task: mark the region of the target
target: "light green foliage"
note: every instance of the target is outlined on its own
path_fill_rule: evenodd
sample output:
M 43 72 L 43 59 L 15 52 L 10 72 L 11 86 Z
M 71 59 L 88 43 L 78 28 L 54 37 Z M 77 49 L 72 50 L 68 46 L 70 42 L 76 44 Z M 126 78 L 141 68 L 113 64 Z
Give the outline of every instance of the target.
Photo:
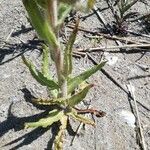
M 72 51 L 73 45 L 75 41 L 77 35 L 79 22 L 78 20 L 73 31 L 69 39 L 65 49 L 64 52 L 64 73 L 65 77 L 68 77 L 72 72 Z
M 41 72 L 37 69 L 35 67 L 32 62 L 27 60 L 23 55 L 22 57 L 23 61 L 26 66 L 28 67 L 30 72 L 34 78 L 34 80 L 35 78 L 37 82 L 38 81 L 41 85 L 49 87 L 51 90 L 58 89 L 59 87 L 57 83 L 54 82 L 56 81 L 51 80 Z
M 48 45 L 47 47 L 44 43 L 43 46 L 43 53 L 42 66 L 41 71 L 45 77 L 49 79 L 49 80 L 53 80 L 51 75 L 50 72 L 49 67 L 50 65 L 49 58 L 50 60 L 49 55 L 50 54 L 49 51 Z M 58 92 L 58 90 L 55 90 L 59 88 L 54 89 L 53 91 L 51 88 L 52 87 L 47 87 L 50 95 L 54 97 L 55 98 L 57 98 Z
M 67 126 L 67 118 L 68 120 L 67 116 L 63 116 L 60 120 L 61 125 L 60 125 L 58 134 L 57 135 L 54 142 L 55 148 L 55 150 L 62 150 L 63 148 L 63 136 Z
M 89 85 L 87 86 L 82 90 L 78 93 L 74 95 L 70 98 L 67 100 L 67 105 L 70 105 L 68 106 L 73 107 L 82 101 L 86 96 L 90 88 L 94 86 L 93 85 Z
M 95 123 L 91 120 L 90 120 L 84 116 L 82 115 L 77 114 L 77 113 L 74 109 L 73 111 L 69 113 L 69 115 L 72 119 L 77 120 L 80 122 L 84 122 L 82 123 L 87 124 L 94 126 L 95 128 Z
M 37 104 L 44 105 L 50 105 L 48 106 L 53 105 L 61 105 L 59 106 L 64 105 L 65 105 L 65 99 L 63 98 L 56 98 L 58 99 L 55 98 L 53 99 L 33 99 L 33 102 Z
M 61 0 L 59 1 L 65 3 L 63 4 L 68 4 L 73 6 L 78 2 L 81 0 Z
M 79 87 L 77 86 L 79 85 L 84 81 L 90 77 L 92 75 L 102 68 L 105 64 L 107 62 L 103 62 L 99 64 L 84 72 L 77 76 L 73 78 L 70 78 L 68 81 L 68 93 L 72 93 L 75 89 L 75 88 Z
M 49 115 L 45 118 L 40 119 L 38 122 L 26 123 L 25 124 L 25 128 L 34 127 L 32 128 L 36 127 L 40 127 L 40 126 L 45 128 L 46 127 L 51 125 L 55 122 L 59 121 L 63 116 L 64 115 L 63 111 L 61 111 L 54 109 L 56 110 L 51 110 L 53 111 L 49 112 Z
M 91 84 L 87 84 L 86 81 L 88 78 L 99 70 L 104 66 L 105 62 L 103 62 L 80 74 L 78 76 L 72 77 L 72 68 L 73 70 L 72 61 L 72 51 L 73 47 L 77 34 L 78 30 L 79 20 L 78 20 L 72 33 L 64 49 L 61 49 L 58 34 L 62 24 L 63 24 L 64 20 L 69 13 L 72 8 L 74 8 L 79 1 L 77 0 L 72 1 L 68 0 L 59 0 L 61 1 L 53 0 L 22 0 L 30 18 L 32 24 L 41 39 L 44 40 L 42 58 L 41 69 L 40 71 L 36 68 L 32 62 L 28 60 L 23 55 L 22 58 L 24 63 L 28 68 L 31 74 L 35 79 L 37 81 L 42 85 L 47 87 L 53 95 L 51 98 L 45 99 L 34 99 L 33 102 L 39 105 L 45 105 L 50 106 L 55 105 L 57 109 L 51 110 L 46 117 L 41 119 L 36 122 L 29 122 L 25 124 L 25 128 L 34 127 L 32 128 L 41 127 L 46 127 L 51 125 L 56 122 L 60 122 L 59 132 L 55 139 L 54 146 L 55 144 L 55 150 L 62 150 L 63 139 L 64 133 L 66 129 L 68 119 L 72 118 L 73 119 L 90 125 L 95 126 L 95 123 L 82 115 L 80 115 L 74 107 L 82 101 L 87 96 L 88 92 L 93 85 Z M 57 82 L 53 79 L 50 73 L 49 67 L 50 65 L 50 61 L 54 61 L 56 67 L 57 77 Z M 94 4 L 94 0 L 87 0 L 87 8 L 90 9 Z M 53 7 L 53 11 L 49 12 L 49 7 Z M 63 56 L 61 59 L 61 54 Z
M 48 20 L 46 15 L 41 12 L 40 8 L 39 8 L 37 3 L 36 0 L 23 0 L 23 3 L 27 11 L 31 22 L 36 31 L 41 39 L 50 44 L 52 45 L 50 46 L 56 47 L 54 46 L 59 45 L 58 41 L 55 35 L 52 30 L 51 26 L 49 24 L 49 20 Z

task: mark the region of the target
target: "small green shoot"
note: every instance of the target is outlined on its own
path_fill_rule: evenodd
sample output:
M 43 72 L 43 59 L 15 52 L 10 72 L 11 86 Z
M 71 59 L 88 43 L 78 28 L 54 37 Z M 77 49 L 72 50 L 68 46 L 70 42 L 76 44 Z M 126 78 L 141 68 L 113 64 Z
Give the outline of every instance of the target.
M 137 12 L 129 12 L 129 11 L 133 5 L 134 6 L 138 1 L 139 0 L 116 0 L 115 3 L 116 6 L 117 4 L 118 11 L 115 11 L 114 15 L 115 19 L 114 26 L 114 30 L 116 34 L 125 35 L 126 33 L 126 29 L 127 31 L 128 26 L 126 21 L 131 18 L 137 15 Z

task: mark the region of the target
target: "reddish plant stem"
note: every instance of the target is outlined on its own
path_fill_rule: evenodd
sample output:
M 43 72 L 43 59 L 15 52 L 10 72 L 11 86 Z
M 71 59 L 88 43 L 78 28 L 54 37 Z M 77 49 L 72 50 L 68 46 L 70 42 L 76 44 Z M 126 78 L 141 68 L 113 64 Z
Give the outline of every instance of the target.
M 81 114 L 90 113 L 96 116 L 97 117 L 102 117 L 106 115 L 106 113 L 105 112 L 100 110 L 100 111 L 93 109 L 79 109 L 75 107 L 74 107 L 77 111 L 77 112 Z

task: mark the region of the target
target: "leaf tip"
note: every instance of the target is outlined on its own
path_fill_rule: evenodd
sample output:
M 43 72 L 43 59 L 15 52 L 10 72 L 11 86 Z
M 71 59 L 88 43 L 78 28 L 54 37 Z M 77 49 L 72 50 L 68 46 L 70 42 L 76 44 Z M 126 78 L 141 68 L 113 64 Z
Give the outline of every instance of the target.
M 25 123 L 24 125 L 24 129 L 28 129 L 29 128 L 28 123 Z

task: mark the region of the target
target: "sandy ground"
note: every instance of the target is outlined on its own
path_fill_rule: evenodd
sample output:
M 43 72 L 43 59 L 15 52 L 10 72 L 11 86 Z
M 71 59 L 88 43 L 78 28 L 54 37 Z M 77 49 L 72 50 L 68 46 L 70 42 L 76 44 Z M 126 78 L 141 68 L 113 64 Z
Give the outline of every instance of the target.
M 134 120 L 134 116 L 136 116 L 134 103 L 129 94 L 127 86 L 130 83 L 135 87 L 135 96 L 143 129 L 147 149 L 150 149 L 150 68 L 150 52 L 131 52 L 133 53 L 122 52 L 118 49 L 113 49 L 112 52 L 103 52 L 91 53 L 92 58 L 97 61 L 100 61 L 101 57 L 109 60 L 102 72 L 98 72 L 88 80 L 96 85 L 91 91 L 81 106 L 86 108 L 89 103 L 91 108 L 92 107 L 106 112 L 106 116 L 102 118 L 94 118 L 96 125 L 96 129 L 86 125 L 84 130 L 82 128 L 71 147 L 70 144 L 73 137 L 70 133 L 66 133 L 64 148 L 66 150 L 138 150 L 142 149 L 139 145 L 136 124 L 132 123 L 130 124 L 120 115 L 124 112 L 128 112 L 130 119 Z M 37 42 L 32 41 L 32 44 L 26 46 L 22 43 L 30 42 L 27 40 L 32 40 L 35 35 L 34 31 L 30 27 L 25 15 L 25 11 L 20 0 L 15 0 L 11 1 L 7 0 L 1 0 L 0 3 L 0 150 L 41 150 L 52 149 L 52 145 L 57 128 L 57 125 L 43 129 L 42 128 L 34 129 L 23 129 L 24 122 L 36 120 L 46 113 L 42 108 L 38 108 L 31 103 L 30 101 L 32 94 L 36 97 L 47 97 L 46 89 L 40 86 L 31 76 L 29 72 L 23 63 L 20 57 L 22 53 L 31 58 L 36 58 L 35 64 L 36 62 L 39 66 L 40 52 L 37 47 Z M 110 40 L 104 39 L 96 42 L 84 36 L 91 35 L 80 32 L 75 45 L 76 48 L 84 48 L 115 45 L 115 42 Z M 80 25 L 91 31 L 99 31 L 103 26 L 94 13 L 83 20 Z M 79 58 L 74 58 L 74 74 L 77 74 L 93 65 L 93 63 L 87 56 Z M 135 32 L 139 31 L 145 34 L 141 25 L 138 22 L 129 24 L 129 28 Z M 149 10 L 143 3 L 137 3 L 133 9 L 142 13 Z M 108 23 L 112 22 L 112 16 L 109 9 L 102 10 L 102 14 Z M 98 2 L 96 7 L 105 8 L 107 6 L 105 2 Z M 127 35 L 132 39 L 138 40 L 143 38 L 131 35 Z M 73 128 L 75 130 L 79 123 L 72 122 Z M 66 34 L 68 34 L 70 29 L 66 28 Z M 3 41 L 8 41 L 5 45 Z M 144 38 L 146 40 L 150 40 L 149 38 Z M 118 54 L 114 52 L 118 50 Z

